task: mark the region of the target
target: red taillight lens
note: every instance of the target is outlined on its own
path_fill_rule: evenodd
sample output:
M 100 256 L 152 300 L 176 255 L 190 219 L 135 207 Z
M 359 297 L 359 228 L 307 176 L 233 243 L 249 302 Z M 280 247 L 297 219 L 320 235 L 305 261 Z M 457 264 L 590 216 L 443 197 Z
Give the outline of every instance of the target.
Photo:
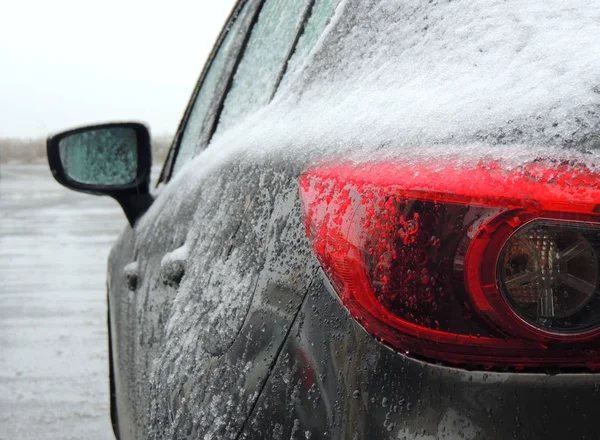
M 472 167 L 427 163 L 411 166 L 383 163 L 360 165 L 325 166 L 311 170 L 301 177 L 300 190 L 307 230 L 315 253 L 334 288 L 352 315 L 371 333 L 396 349 L 429 359 L 474 367 L 526 368 L 583 367 L 594 369 L 600 367 L 600 312 L 598 255 L 600 251 L 600 219 L 596 207 L 600 199 L 600 177 L 582 165 L 539 161 L 507 172 L 498 163 L 478 164 Z

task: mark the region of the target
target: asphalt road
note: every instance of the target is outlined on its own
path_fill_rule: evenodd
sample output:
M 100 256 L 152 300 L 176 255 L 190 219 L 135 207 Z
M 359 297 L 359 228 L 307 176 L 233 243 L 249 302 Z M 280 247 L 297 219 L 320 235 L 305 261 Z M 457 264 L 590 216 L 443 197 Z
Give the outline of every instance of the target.
M 125 225 L 125 219 L 116 203 L 109 198 L 89 196 L 68 191 L 55 183 L 45 165 L 33 166 L 4 166 L 0 167 L 0 439 L 49 439 L 113 439 L 109 416 L 105 282 L 106 260 L 111 244 Z

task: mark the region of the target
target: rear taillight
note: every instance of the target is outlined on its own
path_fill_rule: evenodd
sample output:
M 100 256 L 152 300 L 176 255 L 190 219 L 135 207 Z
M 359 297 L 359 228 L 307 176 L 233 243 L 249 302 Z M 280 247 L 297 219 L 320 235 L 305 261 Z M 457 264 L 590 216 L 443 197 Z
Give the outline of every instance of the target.
M 473 166 L 426 162 L 408 166 L 388 163 L 324 166 L 310 170 L 300 178 L 300 191 L 307 230 L 314 252 L 336 292 L 353 317 L 369 332 L 385 343 L 409 355 L 476 368 L 556 368 L 579 367 L 598 369 L 600 365 L 600 301 L 599 294 L 600 217 L 597 207 L 600 197 L 600 176 L 580 163 L 537 161 L 507 171 L 498 163 L 479 163 Z

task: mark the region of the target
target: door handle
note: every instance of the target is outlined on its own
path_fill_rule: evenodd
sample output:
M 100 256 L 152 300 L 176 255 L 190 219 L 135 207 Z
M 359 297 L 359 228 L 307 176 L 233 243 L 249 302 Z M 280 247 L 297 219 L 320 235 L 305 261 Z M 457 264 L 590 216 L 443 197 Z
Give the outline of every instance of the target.
M 164 255 L 163 260 L 162 258 L 160 272 L 161 278 L 164 284 L 174 287 L 178 287 L 185 273 L 186 265 L 187 265 L 188 251 L 187 247 L 184 245 Z
M 125 275 L 126 284 L 129 290 L 134 291 L 138 288 L 139 272 L 139 265 L 137 260 L 126 265 L 123 269 L 124 277 Z

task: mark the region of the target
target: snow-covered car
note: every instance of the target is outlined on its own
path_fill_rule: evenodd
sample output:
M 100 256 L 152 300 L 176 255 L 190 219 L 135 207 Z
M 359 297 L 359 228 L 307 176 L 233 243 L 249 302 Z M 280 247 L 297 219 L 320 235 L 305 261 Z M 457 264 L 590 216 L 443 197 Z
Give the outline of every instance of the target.
M 238 2 L 217 43 L 186 110 L 155 191 L 150 189 L 150 142 L 147 128 L 135 123 L 97 125 L 59 134 L 48 139 L 49 164 L 56 179 L 71 189 L 115 197 L 130 222 L 114 246 L 109 259 L 108 284 L 112 421 L 117 439 L 561 439 L 600 438 L 597 416 L 600 399 L 600 167 L 600 1 L 526 0 L 249 0 Z

